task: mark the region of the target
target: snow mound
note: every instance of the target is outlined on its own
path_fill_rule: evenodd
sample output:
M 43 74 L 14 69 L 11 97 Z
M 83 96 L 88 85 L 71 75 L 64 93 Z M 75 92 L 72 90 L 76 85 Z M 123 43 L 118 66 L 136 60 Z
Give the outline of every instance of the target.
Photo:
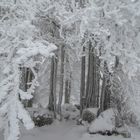
M 76 108 L 77 107 L 71 104 L 64 104 L 62 107 L 62 114 L 64 118 L 64 119 L 69 120 L 77 120 L 79 117 L 79 110 Z
M 127 127 L 123 126 L 125 127 L 116 128 L 116 132 L 121 135 L 125 138 L 131 138 L 131 134 Z
M 28 108 L 28 110 L 35 124 L 35 125 L 40 127 L 45 125 L 49 125 L 53 123 L 53 117 L 54 119 L 53 114 L 54 113 L 48 110 L 49 109 L 40 108 Z
M 95 133 L 109 131 L 111 132 L 115 130 L 115 113 L 113 109 L 109 109 L 105 111 L 100 114 L 99 117 L 94 120 L 89 128 L 89 133 Z

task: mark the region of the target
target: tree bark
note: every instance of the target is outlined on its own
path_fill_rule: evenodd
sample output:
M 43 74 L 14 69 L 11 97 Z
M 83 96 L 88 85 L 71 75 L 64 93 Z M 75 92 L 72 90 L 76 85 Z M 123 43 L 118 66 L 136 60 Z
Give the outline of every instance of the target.
M 91 42 L 89 42 L 89 51 L 88 66 L 88 73 L 87 77 L 86 90 L 86 107 L 98 107 L 98 103 L 99 89 L 98 90 L 99 86 L 98 88 L 99 85 L 98 84 L 99 80 L 97 64 L 97 55 L 95 53 L 95 48 L 96 47 L 92 46 Z
M 111 93 L 110 88 L 110 76 L 109 71 L 107 65 L 107 64 L 108 63 L 104 62 L 104 71 L 103 76 L 102 89 L 101 93 L 100 108 L 100 112 L 101 112 L 109 108 L 110 106 L 110 97 Z
M 31 70 L 29 68 L 23 67 L 21 69 L 21 74 L 22 72 L 20 87 L 23 91 L 27 92 L 27 91 L 30 87 L 32 85 L 28 85 L 28 83 L 32 82 L 33 78 L 33 74 Z M 29 99 L 31 100 L 24 100 L 23 103 L 25 107 L 32 107 L 32 103 L 33 99 Z
M 96 94 L 97 97 L 96 99 L 97 105 L 98 108 L 100 104 L 99 105 L 100 95 L 100 79 L 101 81 L 100 76 L 100 60 L 99 56 L 97 56 L 96 61 L 96 68 L 97 66 L 96 73 L 97 76 L 96 81 L 96 86 L 97 96 Z
M 27 84 L 31 82 L 32 82 L 33 78 L 33 74 L 31 70 L 28 68 L 26 68 L 26 89 L 28 90 L 29 89 L 31 85 Z M 27 101 L 27 107 L 32 107 L 33 101 L 33 99 L 31 99 Z
M 65 81 L 65 103 L 68 103 L 69 105 L 70 101 L 71 87 L 71 79 L 72 73 L 70 69 L 70 68 L 69 64 L 70 66 L 69 62 L 69 58 L 67 53 L 66 58 L 65 72 L 66 73 L 65 76 L 66 76 Z
M 84 104 L 85 100 L 84 102 L 85 98 L 85 72 L 86 68 L 85 70 L 86 66 L 85 68 L 86 61 L 85 52 L 85 47 L 83 47 L 83 55 L 81 59 L 81 81 L 80 94 L 80 117 L 82 114 L 82 112 L 84 108 Z
M 58 113 L 60 116 L 60 120 L 62 120 L 61 106 L 63 97 L 63 93 L 64 81 L 64 60 L 65 52 L 64 48 L 65 50 L 64 45 L 62 45 L 61 48 L 60 52 L 61 50 L 61 59 L 60 72 L 60 88 L 59 95 L 58 108 Z
M 54 113 L 54 118 L 56 118 L 56 88 L 57 74 L 57 60 L 56 56 L 52 56 L 51 61 L 51 65 L 50 80 L 50 89 L 49 102 L 48 106 L 49 110 L 53 111 Z
M 68 104 L 70 103 L 70 99 L 71 89 L 71 79 L 66 79 L 65 84 L 65 103 L 69 103 Z M 71 76 L 70 75 L 70 77 L 71 77 Z

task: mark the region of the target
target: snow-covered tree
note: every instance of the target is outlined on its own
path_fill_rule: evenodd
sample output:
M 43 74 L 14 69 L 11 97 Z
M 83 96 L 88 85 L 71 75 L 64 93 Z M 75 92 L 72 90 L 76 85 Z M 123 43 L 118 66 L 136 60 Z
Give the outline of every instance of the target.
M 79 3 L 85 1 L 75 0 L 70 1 L 64 0 L 52 0 L 42 6 L 44 6 L 41 10 L 44 16 L 48 15 L 48 17 L 53 16 L 57 23 L 59 23 L 60 32 L 60 36 L 59 41 L 62 42 L 68 46 L 67 49 L 70 53 L 72 49 L 75 52 L 69 57 L 75 60 L 74 53 L 77 58 L 83 57 L 82 51 L 84 45 L 87 49 L 89 40 L 93 45 L 96 40 L 97 44 L 96 47 L 97 55 L 99 55 L 99 48 L 101 51 L 101 57 L 100 55 L 101 63 L 101 68 L 104 69 L 103 65 L 105 60 L 107 64 L 110 72 L 112 72 L 112 67 L 115 61 L 115 57 L 118 56 L 119 60 L 122 65 L 122 70 L 130 77 L 136 74 L 136 73 L 139 68 L 139 55 L 140 51 L 139 46 L 139 16 L 140 11 L 139 9 L 140 1 L 136 0 L 137 1 L 127 0 L 129 1 L 117 0 L 94 0 L 86 1 L 82 7 L 82 9 Z M 84 54 L 85 55 L 87 54 L 87 50 Z M 84 43 L 82 42 L 84 38 Z M 49 11 L 49 16 L 48 14 Z
M 61 38 L 65 39 L 65 43 L 69 45 L 72 49 L 74 49 L 77 56 L 80 57 L 83 55 L 82 52 L 83 46 L 88 47 L 87 42 L 91 41 L 94 45 L 94 41 L 98 42 L 96 46 L 97 55 L 99 55 L 99 49 L 101 50 L 101 54 L 100 58 L 101 62 L 101 69 L 104 69 L 103 65 L 105 60 L 109 69 L 109 72 L 113 72 L 113 68 L 116 56 L 119 58 L 119 62 L 122 66 L 122 70 L 126 76 L 125 83 L 130 82 L 137 74 L 140 64 L 139 66 L 140 56 L 139 58 L 140 51 L 139 47 L 140 43 L 139 41 L 140 29 L 139 22 L 140 24 L 140 10 L 139 8 L 140 4 L 139 0 L 132 1 L 132 0 L 125 1 L 121 0 L 91 0 L 87 2 L 83 8 L 79 8 L 78 1 L 74 1 L 68 2 L 59 0 L 61 1 L 53 1 L 53 6 L 49 8 L 53 10 L 52 15 L 59 21 Z M 124 96 L 128 96 L 128 89 L 122 92 L 125 92 Z M 85 39 L 84 43 L 81 42 Z M 133 87 L 133 81 L 131 86 Z M 131 98 L 131 95 L 128 97 Z
M 0 117 L 3 121 L 2 122 L 1 127 L 4 131 L 5 139 L 8 140 L 16 140 L 19 138 L 20 132 L 19 126 L 21 121 L 27 129 L 31 129 L 34 125 L 27 111 L 25 110 L 21 101 L 26 99 L 28 100 L 32 98 L 32 94 L 36 86 L 38 85 L 37 80 L 37 74 L 35 70 L 36 65 L 42 63 L 45 59 L 45 58 L 50 56 L 52 51 L 56 49 L 56 46 L 48 42 L 41 39 L 38 33 L 37 28 L 33 25 L 33 21 L 36 15 L 37 7 L 43 1 L 25 0 L 27 1 L 17 0 L 19 1 L 13 0 L 2 0 L 0 3 L 0 51 L 1 61 L 3 66 L 2 71 L 0 77 L 1 77 L 0 86 Z M 35 77 L 30 84 L 31 84 L 30 88 L 25 92 L 20 88 L 21 80 L 21 67 L 26 67 L 31 69 Z M 40 57 L 40 59 L 35 59 L 35 57 Z

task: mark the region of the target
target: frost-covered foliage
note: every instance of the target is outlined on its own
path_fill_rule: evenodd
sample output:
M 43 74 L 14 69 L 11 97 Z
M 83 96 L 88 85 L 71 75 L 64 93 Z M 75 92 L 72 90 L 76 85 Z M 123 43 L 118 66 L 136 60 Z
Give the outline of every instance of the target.
M 128 84 L 122 84 L 123 90 L 125 90 L 121 93 L 125 96 L 124 102 L 129 99 L 135 98 L 136 93 L 138 97 L 137 85 L 138 77 L 133 78 L 138 72 L 140 61 L 140 41 L 139 43 L 140 37 L 140 0 L 126 0 L 128 1 L 120 0 L 89 0 L 84 3 L 80 3 L 83 1 L 77 0 L 73 0 L 69 1 L 65 0 L 51 0 L 53 1 L 48 1 L 41 6 L 40 11 L 42 17 L 52 18 L 56 20 L 50 20 L 54 22 L 58 28 L 60 33 L 59 38 L 57 38 L 56 42 L 63 43 L 66 45 L 66 51 L 70 54 L 70 59 L 74 61 L 79 59 L 82 55 L 82 47 L 84 46 L 88 49 L 88 43 L 90 40 L 96 49 L 98 56 L 100 52 L 101 65 L 103 61 L 107 62 L 110 72 L 113 71 L 112 67 L 115 61 L 115 58 L 117 55 L 122 66 L 122 70 L 125 76 L 123 81 Z M 133 89 L 133 95 L 131 93 L 129 89 Z M 49 29 L 50 28 L 54 27 L 52 26 L 49 25 Z M 129 100 L 127 103 L 128 106 L 128 102 L 131 104 Z M 42 29 L 46 31 L 44 27 Z M 46 32 L 50 35 L 52 34 Z
M 56 46 L 40 39 L 36 27 L 32 24 L 32 20 L 33 20 L 37 11 L 36 5 L 42 3 L 38 1 L 28 0 L 24 1 L 20 0 L 16 1 L 17 0 L 1 0 L 0 3 L 0 55 L 2 62 L 3 67 L 0 74 L 1 79 L 0 84 L 0 117 L 3 121 L 3 124 L 0 124 L 2 129 L 4 129 L 5 140 L 17 140 L 20 134 L 19 130 L 19 126 L 20 120 L 27 129 L 31 129 L 34 125 L 30 118 L 28 113 L 24 108 L 20 100 L 28 99 L 27 100 L 32 98 L 32 94 L 36 85 L 38 84 L 36 80 L 37 79 L 37 75 L 34 69 L 37 63 L 41 63 L 44 59 L 44 58 L 48 57 L 53 50 L 56 49 Z M 35 77 L 31 84 L 31 86 L 26 93 L 20 89 L 21 71 L 21 67 L 27 67 L 31 69 Z M 38 61 L 33 58 L 36 56 L 41 56 L 41 61 Z
M 138 86 L 139 77 L 135 77 L 140 66 L 140 41 L 139 43 L 140 35 L 140 0 L 126 0 L 128 1 L 120 0 L 90 0 L 85 3 L 80 3 L 83 1 L 77 0 L 23 0 L 1 0 L 0 3 L 0 67 L 0 76 L 0 116 L 3 121 L 2 129 L 5 129 L 5 138 L 8 140 L 16 140 L 19 136 L 19 120 L 22 120 L 23 124 L 28 128 L 32 128 L 33 124 L 28 114 L 24 109 L 20 100 L 31 99 L 36 86 L 38 86 L 37 77 L 37 73 L 35 67 L 40 63 L 44 62 L 45 58 L 49 56 L 51 51 L 57 48 L 48 42 L 52 42 L 58 45 L 65 45 L 66 51 L 70 59 L 74 61 L 80 58 L 82 54 L 82 50 L 83 46 L 87 48 L 89 47 L 88 43 L 91 42 L 96 49 L 97 55 L 100 53 L 101 64 L 105 61 L 107 62 L 110 72 L 112 72 L 112 63 L 114 66 L 115 57 L 118 56 L 121 64 L 124 77 L 121 82 L 122 84 L 121 93 L 125 98 L 122 103 L 127 101 L 127 107 L 132 102 L 132 96 L 138 95 L 139 91 L 135 90 Z M 20 89 L 21 71 L 23 67 L 30 68 L 35 77 L 30 84 L 30 88 L 25 92 Z M 36 17 L 48 20 L 48 27 L 40 24 L 36 23 Z M 134 110 L 137 110 L 138 98 L 134 101 L 137 101 L 133 105 Z M 42 36 L 38 30 L 40 28 L 45 32 Z M 40 27 L 38 28 L 34 25 L 39 25 Z
M 140 82 L 139 77 L 140 79 L 139 75 L 140 77 L 139 72 L 138 70 L 137 76 L 133 77 L 134 78 L 130 81 L 128 82 L 131 83 L 127 86 L 129 86 L 129 90 L 128 94 L 129 92 L 129 98 L 130 96 L 129 101 L 130 99 L 129 108 L 131 109 L 131 113 L 132 112 L 136 115 L 136 119 L 133 115 L 131 118 L 132 122 L 134 121 L 135 123 L 137 119 L 137 121 L 140 126 L 140 116 L 139 118 L 140 114 L 139 105 L 140 97 L 139 92 L 140 94 L 140 88 L 139 84 L 140 86 Z
M 81 44 L 87 46 L 87 41 L 97 42 L 97 47 L 96 45 L 97 51 L 102 45 L 102 59 L 107 61 L 110 69 L 111 69 L 115 56 L 119 56 L 121 64 L 123 65 L 123 71 L 128 73 L 129 77 L 133 76 L 139 67 L 139 55 L 140 51 L 139 46 L 139 21 L 140 11 L 139 9 L 140 1 L 135 1 L 127 0 L 129 1 L 117 0 L 91 0 L 85 4 L 85 5 L 82 9 L 80 5 L 80 1 L 71 0 L 70 2 L 61 0 L 57 1 L 54 0 L 53 2 L 45 5 L 44 6 L 57 20 L 60 26 L 60 32 L 61 38 L 65 40 L 65 43 L 76 49 L 75 54 L 81 56 L 82 49 Z M 82 42 L 84 38 L 84 43 Z
M 88 43 L 90 40 L 96 49 L 98 56 L 100 52 L 100 59 L 107 62 L 110 72 L 113 71 L 112 67 L 115 61 L 115 58 L 117 55 L 122 66 L 122 70 L 125 78 L 123 79 L 122 88 L 123 92 L 121 91 L 123 95 L 123 102 L 127 101 L 127 105 L 133 103 L 129 99 L 135 98 L 135 95 L 139 96 L 138 94 L 136 81 L 139 81 L 138 77 L 134 77 L 137 75 L 140 64 L 140 21 L 140 0 L 126 0 L 128 1 L 120 0 L 89 0 L 84 3 L 80 3 L 83 1 L 74 0 L 70 1 L 64 0 L 54 0 L 46 2 L 41 9 L 42 13 L 45 15 L 53 16 L 59 25 L 60 36 L 60 40 L 67 45 L 68 52 L 72 52 L 73 49 L 75 53 L 71 53 L 73 59 L 81 57 L 82 53 L 82 46 L 88 47 Z M 133 89 L 133 91 L 129 89 Z M 136 105 L 132 104 L 136 107 Z
M 111 96 L 111 105 L 112 107 L 117 109 L 118 111 L 117 119 L 119 119 L 118 122 L 118 126 L 120 122 L 124 124 L 138 125 L 139 123 L 140 118 L 139 117 L 139 113 L 140 113 L 138 108 L 139 108 L 140 95 L 139 94 L 140 89 L 139 88 L 139 71 L 137 72 L 135 76 L 131 77 L 131 79 L 129 78 L 127 74 L 122 71 L 122 66 L 123 65 L 119 64 L 118 65 L 115 69 L 110 79 L 111 85 L 111 87 L 110 87 L 112 95 Z

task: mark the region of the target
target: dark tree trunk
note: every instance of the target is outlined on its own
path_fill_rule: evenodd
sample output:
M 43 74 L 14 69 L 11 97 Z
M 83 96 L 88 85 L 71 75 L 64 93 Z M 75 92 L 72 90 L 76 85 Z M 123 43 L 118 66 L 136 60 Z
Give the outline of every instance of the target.
M 95 48 L 96 47 L 92 46 L 91 42 L 89 42 L 89 51 L 88 66 L 88 73 L 87 77 L 86 90 L 86 107 L 98 107 L 98 103 L 99 91 L 99 72 L 97 66 L 98 58 L 97 60 L 97 55 L 95 53 Z
M 65 103 L 70 103 L 70 99 L 71 89 L 71 81 L 72 73 L 70 67 L 69 57 L 67 53 L 66 58 L 65 71 Z
M 83 47 L 83 55 L 81 61 L 81 81 L 80 94 L 80 115 L 82 115 L 82 112 L 84 108 L 85 96 L 85 74 L 86 68 L 85 70 L 86 66 L 85 68 L 86 61 L 85 52 L 85 47 Z
M 26 69 L 27 68 L 23 67 L 21 69 L 21 75 L 20 88 L 24 91 L 26 92 L 27 91 L 26 84 Z
M 71 89 L 71 79 L 66 79 L 65 84 L 65 103 L 69 103 L 68 104 L 70 103 L 70 99 Z M 71 76 L 70 75 L 70 77 L 71 77 Z
M 58 112 L 60 116 L 60 120 L 62 120 L 61 107 L 63 97 L 63 93 L 64 81 L 64 63 L 65 49 L 63 44 L 61 47 L 61 59 L 60 72 L 60 88 L 59 95 L 58 108 Z
M 29 68 L 23 67 L 21 69 L 21 74 L 22 72 L 20 87 L 23 91 L 27 92 L 27 91 L 30 87 L 31 85 L 27 83 L 33 82 L 32 81 L 34 77 L 33 73 L 32 72 Z M 33 99 L 29 99 L 31 100 L 24 100 L 23 103 L 25 107 L 32 107 Z
M 56 119 L 56 88 L 57 74 L 57 60 L 56 56 L 52 56 L 51 61 L 51 66 L 50 81 L 50 89 L 49 102 L 48 106 L 49 110 L 54 111 L 54 116 Z
M 26 68 L 26 88 L 27 90 L 32 86 L 29 84 L 28 83 L 32 82 L 33 78 L 33 74 L 31 70 L 32 69 Z M 33 102 L 33 98 L 27 101 L 27 105 L 25 106 L 29 107 L 32 107 Z
M 96 88 L 97 94 L 97 99 L 96 97 L 97 101 L 96 99 L 97 105 L 97 107 L 99 107 L 100 93 L 100 59 L 98 55 L 96 58 L 96 69 L 97 67 L 96 72 L 97 77 L 96 80 L 96 86 L 97 90 Z

